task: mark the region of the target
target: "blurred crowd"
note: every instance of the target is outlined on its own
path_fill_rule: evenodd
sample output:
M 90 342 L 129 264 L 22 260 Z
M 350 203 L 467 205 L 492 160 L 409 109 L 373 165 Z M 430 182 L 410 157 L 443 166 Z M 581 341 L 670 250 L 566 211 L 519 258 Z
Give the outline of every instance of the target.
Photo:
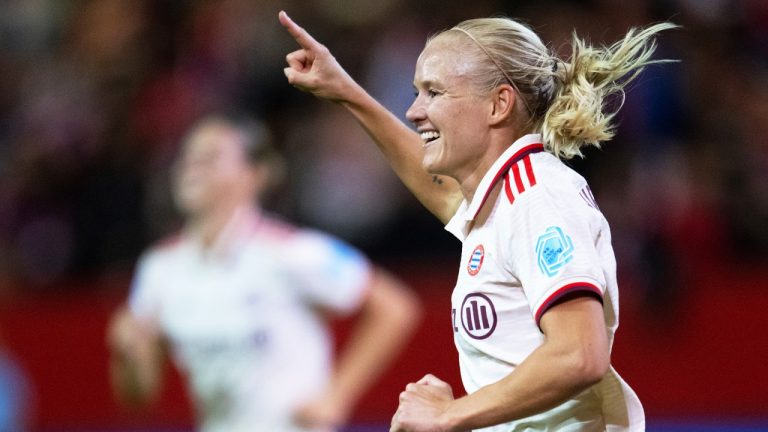
M 328 230 L 356 244 L 377 258 L 396 263 L 459 256 L 459 244 L 406 192 L 365 135 L 343 110 L 290 88 L 283 75 L 284 55 L 296 48 L 277 23 L 277 12 L 283 8 L 327 45 L 352 75 L 394 112 L 402 116 L 413 98 L 412 75 L 416 59 L 428 35 L 470 17 L 497 15 L 523 17 L 553 49 L 566 57 L 572 30 L 596 43 L 612 43 L 631 27 L 670 19 L 684 27 L 660 37 L 658 57 L 682 60 L 649 68 L 630 89 L 620 115 L 617 139 L 571 164 L 587 177 L 612 227 L 616 251 L 626 275 L 641 274 L 645 289 L 671 296 L 677 279 L 695 267 L 734 260 L 757 262 L 768 257 L 768 3 L 763 0 L 506 0 L 426 0 L 415 2 L 400 0 L 0 0 L 0 290 L 55 290 L 61 280 L 128 272 L 143 248 L 177 228 L 178 221 L 167 188 L 174 155 L 187 127 L 203 113 L 238 110 L 263 118 L 273 127 L 287 161 L 288 176 L 271 197 L 270 209 L 295 221 Z

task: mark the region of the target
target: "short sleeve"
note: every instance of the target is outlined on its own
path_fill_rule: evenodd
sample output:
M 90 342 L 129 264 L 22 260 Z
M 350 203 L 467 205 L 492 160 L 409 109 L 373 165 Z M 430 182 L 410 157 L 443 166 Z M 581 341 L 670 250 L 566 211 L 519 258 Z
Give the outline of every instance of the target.
M 537 325 L 545 312 L 560 299 L 567 295 L 579 292 L 592 294 L 602 299 L 606 284 L 602 262 L 596 246 L 601 224 L 597 220 L 601 215 L 578 199 L 578 195 L 565 188 L 557 189 L 541 185 L 530 190 L 516 202 L 512 214 L 510 242 L 507 246 L 509 251 L 509 266 L 513 274 L 519 279 Z
M 139 261 L 136 268 L 132 282 L 128 300 L 128 306 L 130 310 L 136 317 L 144 319 L 154 318 L 158 315 L 161 304 L 161 295 L 160 291 L 161 287 L 157 280 L 155 268 L 156 264 L 151 253 L 142 257 Z
M 361 301 L 370 280 L 371 267 L 367 259 L 353 247 L 333 237 L 313 231 L 304 231 L 292 241 L 286 258 L 289 263 L 290 271 L 297 279 L 296 284 L 301 296 L 311 303 L 341 313 L 349 313 L 356 309 Z

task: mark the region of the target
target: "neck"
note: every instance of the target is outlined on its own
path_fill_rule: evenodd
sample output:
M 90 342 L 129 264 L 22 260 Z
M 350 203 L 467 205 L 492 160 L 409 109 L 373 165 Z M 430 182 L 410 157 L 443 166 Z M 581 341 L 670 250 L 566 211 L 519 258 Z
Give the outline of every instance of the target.
M 215 243 L 225 228 L 231 221 L 239 209 L 246 207 L 239 203 L 231 203 L 224 205 L 217 205 L 210 209 L 198 215 L 192 216 L 188 219 L 186 226 L 190 235 L 201 243 L 204 249 L 210 249 Z
M 480 183 L 491 167 L 506 150 L 515 142 L 526 134 L 514 132 L 501 135 L 496 139 L 491 138 L 491 143 L 482 157 L 472 168 L 469 172 L 462 176 L 453 177 L 459 182 L 461 192 L 467 201 L 471 202 Z

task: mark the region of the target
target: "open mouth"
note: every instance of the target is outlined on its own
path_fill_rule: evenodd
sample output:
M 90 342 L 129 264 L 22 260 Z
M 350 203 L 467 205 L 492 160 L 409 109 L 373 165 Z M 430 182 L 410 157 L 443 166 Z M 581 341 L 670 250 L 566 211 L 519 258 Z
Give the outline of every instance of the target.
M 439 138 L 440 136 L 439 132 L 435 131 L 425 131 L 420 133 L 420 136 L 423 141 L 427 144 Z

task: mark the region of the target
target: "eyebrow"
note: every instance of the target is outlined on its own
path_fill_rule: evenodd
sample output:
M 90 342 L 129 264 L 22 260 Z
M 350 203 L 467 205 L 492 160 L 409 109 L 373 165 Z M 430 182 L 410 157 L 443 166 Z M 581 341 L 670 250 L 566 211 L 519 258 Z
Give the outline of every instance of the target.
M 434 86 L 437 84 L 432 80 L 428 79 L 420 82 L 423 87 L 429 87 Z M 412 86 L 415 90 L 419 89 L 416 81 L 412 82 Z

